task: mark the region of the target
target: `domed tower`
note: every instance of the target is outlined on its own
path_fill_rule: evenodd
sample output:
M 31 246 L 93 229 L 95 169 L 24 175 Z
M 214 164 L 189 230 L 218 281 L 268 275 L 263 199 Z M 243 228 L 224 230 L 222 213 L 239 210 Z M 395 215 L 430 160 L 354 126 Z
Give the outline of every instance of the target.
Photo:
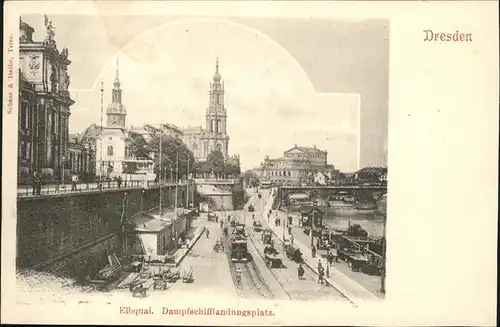
M 224 104 L 224 81 L 221 82 L 221 76 L 219 72 L 219 61 L 217 57 L 216 66 L 216 70 L 213 76 L 213 80 L 210 84 L 209 97 L 209 105 L 206 111 L 206 125 L 205 132 L 206 134 L 205 139 L 206 149 L 205 154 L 207 155 L 213 151 L 221 151 L 225 159 L 228 157 L 228 148 L 229 136 L 227 135 L 226 124 L 227 119 L 226 108 Z
M 117 58 L 116 76 L 114 82 L 114 86 L 112 90 L 112 102 L 108 105 L 106 113 L 107 115 L 107 127 L 116 128 L 125 128 L 126 118 L 126 109 L 122 102 L 122 91 L 120 87 L 119 72 L 119 63 Z

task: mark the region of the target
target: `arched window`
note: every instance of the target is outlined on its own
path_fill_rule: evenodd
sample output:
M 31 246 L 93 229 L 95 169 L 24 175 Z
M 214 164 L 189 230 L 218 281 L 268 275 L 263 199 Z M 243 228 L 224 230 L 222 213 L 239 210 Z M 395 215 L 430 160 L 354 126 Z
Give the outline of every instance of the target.
M 113 156 L 113 146 L 111 145 L 110 144 L 107 148 L 107 155 L 109 156 Z

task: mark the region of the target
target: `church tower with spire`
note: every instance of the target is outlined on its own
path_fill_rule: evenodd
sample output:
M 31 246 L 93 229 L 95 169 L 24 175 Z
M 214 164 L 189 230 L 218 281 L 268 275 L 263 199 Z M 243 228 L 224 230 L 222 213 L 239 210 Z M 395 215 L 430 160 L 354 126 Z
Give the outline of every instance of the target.
M 209 155 L 212 151 L 219 151 L 223 154 L 224 158 L 228 158 L 228 147 L 229 137 L 227 134 L 226 126 L 227 120 L 227 114 L 224 99 L 224 83 L 221 79 L 221 76 L 219 72 L 219 61 L 217 57 L 216 64 L 216 69 L 213 76 L 213 80 L 210 84 L 209 97 L 209 104 L 206 110 L 206 121 L 204 142 L 205 150 L 204 148 L 205 157 Z
M 119 78 L 119 63 L 117 57 L 116 70 L 116 74 L 114 82 L 114 86 L 112 90 L 112 102 L 108 105 L 106 113 L 107 115 L 107 128 L 125 128 L 126 118 L 126 109 L 122 102 L 122 91 L 120 87 L 121 84 Z

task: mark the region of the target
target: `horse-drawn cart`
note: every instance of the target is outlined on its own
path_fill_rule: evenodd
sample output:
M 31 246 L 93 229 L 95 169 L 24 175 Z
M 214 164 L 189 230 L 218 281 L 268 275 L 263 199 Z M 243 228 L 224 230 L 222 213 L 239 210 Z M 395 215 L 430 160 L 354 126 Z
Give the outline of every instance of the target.
M 265 261 L 268 266 L 268 267 L 272 268 L 274 267 L 281 268 L 285 265 L 283 265 L 282 257 L 278 254 L 271 253 L 267 253 L 263 256 L 265 257 Z
M 282 258 L 277 250 L 271 245 L 270 247 L 269 245 L 264 248 L 264 258 L 267 265 L 271 268 L 275 267 L 280 268 L 284 266 L 283 263 Z
M 253 227 L 255 232 L 261 232 L 263 227 L 262 223 L 259 221 L 254 221 L 253 223 Z
M 367 256 L 360 253 L 355 252 L 344 249 L 343 250 L 339 250 L 338 253 L 339 258 L 347 262 L 352 271 L 358 271 L 362 270 L 365 266 L 369 264 L 369 259 Z
M 164 274 L 164 276 L 165 280 L 171 283 L 175 283 L 179 278 L 180 280 L 180 274 L 179 270 L 172 270 L 169 268 Z
M 267 229 L 262 232 L 262 240 L 264 244 L 271 244 L 272 240 L 272 231 L 269 229 Z
M 151 279 L 147 279 L 149 280 L 137 280 L 133 283 L 131 284 L 129 289 L 134 297 L 145 297 L 146 295 L 146 291 L 149 289 L 154 285 L 155 281 Z
M 207 218 L 208 221 L 217 221 L 218 219 L 218 217 L 216 213 L 214 212 L 209 212 Z
M 287 257 L 292 260 L 298 263 L 301 263 L 303 260 L 302 256 L 302 252 L 299 249 L 292 246 L 289 240 L 285 240 L 283 244 L 283 249 Z

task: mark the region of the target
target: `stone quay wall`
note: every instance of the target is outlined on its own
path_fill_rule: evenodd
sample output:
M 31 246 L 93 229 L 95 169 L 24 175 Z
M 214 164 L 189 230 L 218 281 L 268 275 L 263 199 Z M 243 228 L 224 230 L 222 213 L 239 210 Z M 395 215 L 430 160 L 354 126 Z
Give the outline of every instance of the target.
M 37 197 L 17 198 L 17 267 L 51 271 L 58 275 L 83 275 L 83 270 L 90 269 L 90 274 L 104 267 L 107 261 L 107 254 L 111 252 L 121 253 L 122 247 L 121 222 L 128 219 L 142 211 L 150 210 L 159 205 L 160 189 L 156 187 L 147 189 L 120 189 L 78 193 L 71 193 Z M 162 207 L 174 207 L 176 191 L 174 186 L 162 187 Z M 180 208 L 186 201 L 186 191 L 189 187 L 189 202 L 193 200 L 195 190 L 193 186 L 182 185 L 177 188 L 177 203 Z

